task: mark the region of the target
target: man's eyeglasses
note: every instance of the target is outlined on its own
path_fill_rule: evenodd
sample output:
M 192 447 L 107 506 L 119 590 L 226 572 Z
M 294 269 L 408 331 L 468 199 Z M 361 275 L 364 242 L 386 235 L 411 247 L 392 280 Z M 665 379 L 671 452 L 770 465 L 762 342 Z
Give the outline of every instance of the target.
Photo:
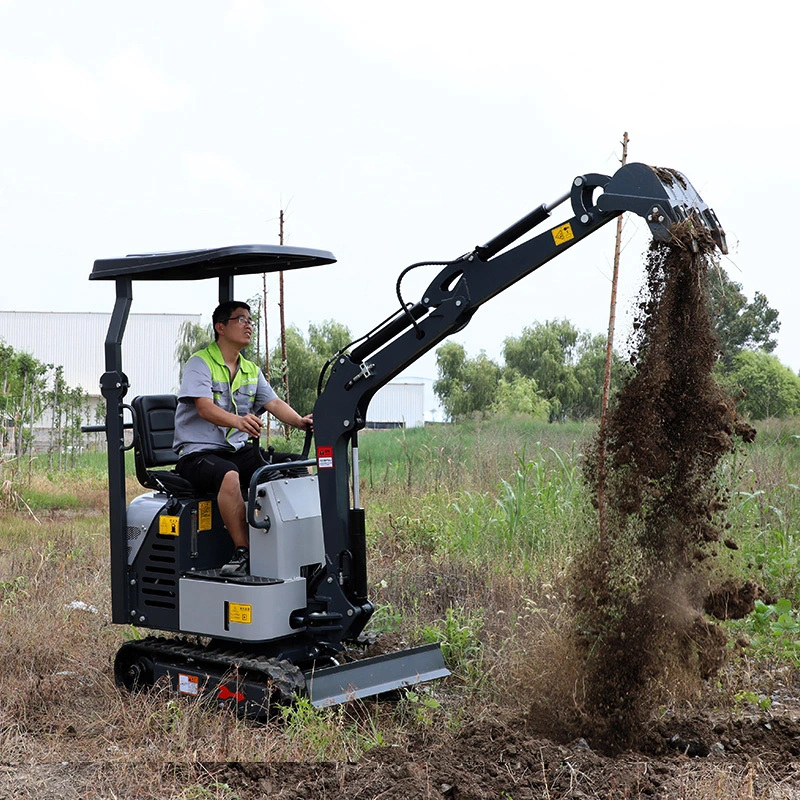
M 235 317 L 231 317 L 224 321 L 229 322 L 237 322 L 242 325 L 253 327 L 254 321 L 250 318 L 243 315 L 240 315 Z

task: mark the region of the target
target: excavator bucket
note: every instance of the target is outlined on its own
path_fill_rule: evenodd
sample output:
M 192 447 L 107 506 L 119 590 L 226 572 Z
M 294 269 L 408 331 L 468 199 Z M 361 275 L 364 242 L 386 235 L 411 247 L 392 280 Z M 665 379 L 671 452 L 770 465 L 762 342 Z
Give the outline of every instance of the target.
M 639 163 L 632 163 L 624 166 L 617 171 L 606 186 L 597 201 L 598 208 L 605 212 L 631 211 L 645 218 L 655 239 L 661 241 L 670 241 L 669 228 L 674 224 L 687 221 L 706 229 L 722 253 L 728 253 L 724 232 L 714 212 L 703 200 L 685 176 L 678 170 L 654 167 Z

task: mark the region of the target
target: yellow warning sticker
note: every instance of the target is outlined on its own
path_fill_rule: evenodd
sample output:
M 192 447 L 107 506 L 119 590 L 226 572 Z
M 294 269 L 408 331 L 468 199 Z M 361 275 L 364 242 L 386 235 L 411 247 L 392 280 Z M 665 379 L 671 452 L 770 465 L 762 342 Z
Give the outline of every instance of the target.
M 179 536 L 179 517 L 163 515 L 159 519 L 159 533 L 163 535 L 170 535 Z
M 210 530 L 212 526 L 212 501 L 200 501 L 198 504 L 198 530 Z
M 252 624 L 252 606 L 249 604 L 229 603 L 229 621 L 244 624 Z
M 574 238 L 574 234 L 572 229 L 570 223 L 565 223 L 565 224 L 551 230 L 556 246 L 564 244 Z

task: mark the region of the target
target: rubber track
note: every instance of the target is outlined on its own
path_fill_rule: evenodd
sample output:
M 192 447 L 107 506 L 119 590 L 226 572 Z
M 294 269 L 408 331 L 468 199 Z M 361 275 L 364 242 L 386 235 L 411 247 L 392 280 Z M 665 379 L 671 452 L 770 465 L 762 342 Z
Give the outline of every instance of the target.
M 160 637 L 148 637 L 141 640 L 128 642 L 119 649 L 132 651 L 171 662 L 175 659 L 188 659 L 194 661 L 194 668 L 201 672 L 203 663 L 213 665 L 223 672 L 229 672 L 235 669 L 246 671 L 248 678 L 268 686 L 276 695 L 275 700 L 288 701 L 305 692 L 306 686 L 305 679 L 300 669 L 287 660 L 253 656 L 248 653 L 221 648 L 212 649 L 180 639 L 167 639 Z M 180 663 L 174 663 L 175 669 L 180 668 Z

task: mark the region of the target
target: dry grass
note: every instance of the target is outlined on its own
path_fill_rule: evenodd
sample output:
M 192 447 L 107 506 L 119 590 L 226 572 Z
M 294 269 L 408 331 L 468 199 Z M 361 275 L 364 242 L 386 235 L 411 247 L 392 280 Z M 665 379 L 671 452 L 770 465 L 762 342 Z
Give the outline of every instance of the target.
M 285 718 L 280 715 L 263 725 L 245 721 L 227 713 L 159 691 L 130 695 L 115 687 L 112 674 L 113 655 L 130 630 L 110 623 L 110 596 L 107 571 L 107 524 L 102 514 L 46 513 L 38 523 L 21 513 L 0 515 L 0 698 L 0 752 L 7 771 L 0 786 L 15 786 L 12 797 L 231 797 L 213 778 L 216 770 L 202 766 L 231 762 L 352 762 L 373 746 L 401 745 L 438 720 L 458 729 L 465 697 L 478 689 L 469 675 L 456 675 L 447 694 L 437 689 L 442 708 L 434 710 L 406 703 L 364 702 L 319 712 L 300 707 Z M 465 564 L 435 562 L 430 552 L 420 548 L 401 565 L 377 558 L 373 577 L 382 602 L 395 603 L 401 618 L 400 638 L 419 640 L 423 623 L 444 619 L 448 608 L 462 607 L 469 630 L 484 641 L 482 665 L 486 698 L 519 694 L 519 709 L 525 706 L 521 678 L 526 652 L 534 648 L 541 614 L 531 597 L 535 588 L 498 570 L 491 575 Z M 391 581 L 392 591 L 379 588 L 384 575 Z M 201 786 L 193 796 L 186 787 Z
M 415 496 L 405 487 L 365 489 L 365 503 L 371 507 L 370 579 L 379 622 L 389 639 L 415 644 L 432 635 L 444 637 L 454 659 L 454 679 L 431 687 L 439 709 L 408 701 L 356 703 L 321 712 L 299 705 L 288 714 L 259 725 L 159 690 L 130 696 L 113 685 L 112 657 L 131 630 L 109 623 L 107 498 L 103 482 L 82 476 L 53 479 L 35 475 L 28 490 L 50 495 L 53 502 L 32 516 L 24 510 L 0 511 L 0 764 L 0 798 L 246 798 L 267 795 L 290 798 L 311 796 L 309 771 L 300 781 L 292 764 L 317 764 L 331 787 L 345 780 L 344 764 L 360 762 L 373 746 L 417 761 L 424 770 L 429 751 L 420 743 L 435 740 L 442 749 L 457 743 L 464 727 L 502 705 L 503 713 L 536 722 L 541 734 L 550 722 L 554 740 L 580 709 L 583 693 L 574 653 L 567 652 L 564 579 L 574 530 L 534 568 L 488 550 L 483 559 L 442 546 L 441 508 L 422 492 Z M 793 786 L 754 755 L 753 764 L 727 763 L 687 764 L 683 778 L 670 777 L 668 796 L 699 800 L 792 797 Z M 665 697 L 669 710 L 732 707 L 740 688 L 769 691 L 774 685 L 792 686 L 797 677 L 776 664 L 768 670 L 743 657 L 723 673 L 703 698 Z M 277 764 L 270 781 L 263 777 L 233 787 L 225 767 L 232 761 Z M 480 475 L 512 473 L 516 462 L 502 442 L 495 448 L 485 445 Z M 475 492 L 496 490 L 485 477 L 471 486 Z M 439 475 L 445 483 L 456 478 L 452 463 Z M 384 783 L 362 797 L 376 797 L 389 787 Z M 297 794 L 280 788 L 294 781 Z

